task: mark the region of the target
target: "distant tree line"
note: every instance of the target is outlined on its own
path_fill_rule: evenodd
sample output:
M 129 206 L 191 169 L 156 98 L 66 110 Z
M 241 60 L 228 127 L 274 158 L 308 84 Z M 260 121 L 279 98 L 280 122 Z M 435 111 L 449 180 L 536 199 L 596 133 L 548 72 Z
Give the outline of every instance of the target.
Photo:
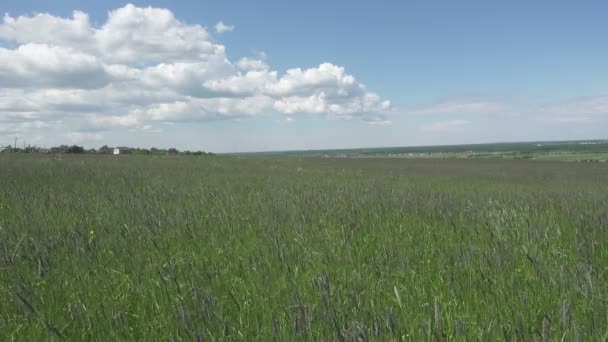
M 89 149 L 76 145 L 62 145 L 49 148 L 45 148 L 37 146 L 31 146 L 29 145 L 21 148 L 8 145 L 4 147 L 0 146 L 0 153 L 29 153 L 52 154 L 114 154 L 114 148 L 106 145 L 103 146 L 98 149 L 93 148 Z M 203 156 L 214 155 L 214 153 L 202 151 L 180 151 L 175 148 L 163 149 L 153 147 L 149 149 L 143 148 L 136 148 L 120 147 L 121 154 L 148 155 L 188 155 Z

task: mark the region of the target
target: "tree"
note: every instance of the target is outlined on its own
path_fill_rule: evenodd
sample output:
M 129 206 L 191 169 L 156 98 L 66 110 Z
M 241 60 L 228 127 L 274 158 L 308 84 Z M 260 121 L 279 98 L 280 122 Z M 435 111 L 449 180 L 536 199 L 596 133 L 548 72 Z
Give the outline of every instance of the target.
M 107 146 L 107 145 L 103 145 L 105 146 L 100 147 L 98 151 L 98 153 L 103 154 L 111 154 L 113 153 L 113 149 Z
M 72 145 L 65 150 L 65 153 L 72 154 L 81 154 L 85 152 L 84 148 L 80 146 L 74 145 Z
M 65 145 L 61 145 L 56 147 L 51 147 L 51 153 L 55 154 L 62 153 L 67 153 L 69 146 Z

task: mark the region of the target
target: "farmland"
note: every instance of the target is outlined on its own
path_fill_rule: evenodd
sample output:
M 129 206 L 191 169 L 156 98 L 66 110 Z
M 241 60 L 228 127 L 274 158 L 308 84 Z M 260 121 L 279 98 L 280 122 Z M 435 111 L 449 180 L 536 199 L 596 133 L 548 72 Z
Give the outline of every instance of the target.
M 296 156 L 172 156 L 36 155 L 0 154 L 0 340 L 155 340 L 376 340 L 597 340 L 608 337 L 608 163 L 584 163 L 538 160 L 378 158 L 304 158 Z
M 321 150 L 284 151 L 242 154 L 241 155 L 292 156 L 325 157 L 359 157 L 404 158 L 417 159 L 424 158 L 443 159 L 450 158 L 489 159 L 518 159 L 604 162 L 608 161 L 608 140 L 578 140 L 576 141 L 549 141 L 527 142 L 495 143 L 457 145 L 437 146 L 384 147 L 372 148 Z

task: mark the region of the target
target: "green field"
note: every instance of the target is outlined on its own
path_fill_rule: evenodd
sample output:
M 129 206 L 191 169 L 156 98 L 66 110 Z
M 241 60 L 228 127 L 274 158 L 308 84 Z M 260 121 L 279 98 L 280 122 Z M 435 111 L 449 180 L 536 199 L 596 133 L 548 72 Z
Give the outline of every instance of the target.
M 550 141 L 528 142 L 496 143 L 457 145 L 398 147 L 365 148 L 349 149 L 321 150 L 286 151 L 246 153 L 240 155 L 291 156 L 322 157 L 367 157 L 425 159 L 451 159 L 455 158 L 492 159 L 518 159 L 551 160 L 588 162 L 608 162 L 608 140 L 578 140 L 576 141 Z
M 0 340 L 193 340 L 481 340 L 600 340 L 608 338 L 608 163 L 579 163 L 531 160 L 461 159 L 244 157 L 45 155 L 0 154 Z

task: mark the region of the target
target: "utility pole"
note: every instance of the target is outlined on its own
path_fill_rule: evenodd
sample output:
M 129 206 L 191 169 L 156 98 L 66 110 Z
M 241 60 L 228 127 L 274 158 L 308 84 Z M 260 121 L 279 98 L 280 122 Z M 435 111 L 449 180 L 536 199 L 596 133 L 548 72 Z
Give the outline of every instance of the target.
M 17 141 L 18 139 L 16 135 L 14 143 L 14 148 L 16 151 L 17 145 Z

